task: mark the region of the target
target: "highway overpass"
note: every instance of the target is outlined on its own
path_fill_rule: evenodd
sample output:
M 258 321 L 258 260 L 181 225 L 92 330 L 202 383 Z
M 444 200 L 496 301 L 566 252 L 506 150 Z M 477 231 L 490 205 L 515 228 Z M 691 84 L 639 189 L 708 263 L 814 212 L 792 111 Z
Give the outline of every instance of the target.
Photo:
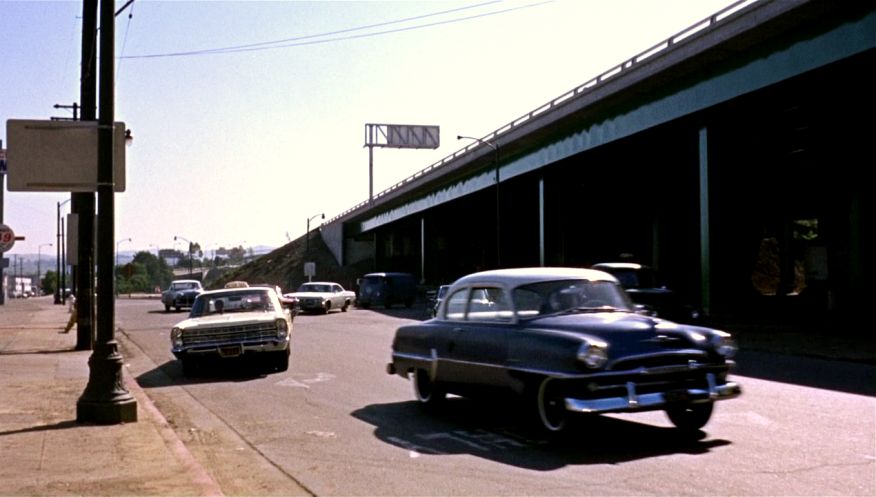
M 864 166 L 873 164 L 874 56 L 876 49 L 876 2 L 839 2 L 823 0 L 763 0 L 733 5 L 541 106 L 325 223 L 320 233 L 341 265 L 369 262 L 374 270 L 412 272 L 428 285 L 443 284 L 471 271 L 500 267 L 552 265 L 579 266 L 618 259 L 623 254 L 654 267 L 688 300 L 714 315 L 732 313 L 741 306 L 821 312 L 854 309 L 861 303 L 867 267 L 864 226 L 872 224 L 872 198 L 865 195 Z

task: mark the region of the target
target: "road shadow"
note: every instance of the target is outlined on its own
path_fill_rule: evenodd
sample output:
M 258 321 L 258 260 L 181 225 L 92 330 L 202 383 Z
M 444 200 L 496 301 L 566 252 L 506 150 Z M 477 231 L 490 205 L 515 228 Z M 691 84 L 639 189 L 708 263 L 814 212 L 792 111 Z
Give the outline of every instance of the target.
M 740 376 L 757 378 L 772 381 L 876 397 L 876 365 L 861 363 L 784 354 L 768 351 L 741 349 L 735 358 L 737 365 L 732 374 Z
M 388 309 L 381 306 L 369 306 L 368 308 L 358 307 L 354 308 L 358 312 L 374 312 L 396 318 L 419 320 L 426 320 L 431 318 L 431 309 L 423 302 L 418 301 L 409 308 L 399 305 L 392 306 Z
M 262 364 L 255 360 L 250 360 L 243 358 L 233 360 L 213 361 L 206 361 L 199 367 L 196 375 L 190 376 L 184 375 L 181 362 L 177 360 L 171 360 L 137 376 L 136 381 L 143 389 L 196 384 L 230 382 L 246 382 L 263 378 L 267 375 Z
M 78 423 L 76 420 L 67 420 L 45 425 L 33 426 L 12 430 L 0 431 L 0 437 L 27 433 L 32 433 L 48 431 L 59 430 L 81 427 L 86 425 Z
M 14 350 L 6 350 L 0 351 L 0 356 L 5 355 L 40 355 L 61 354 L 75 352 L 81 352 L 81 350 L 77 350 L 74 346 L 69 348 L 44 350 L 38 349 Z
M 369 405 L 352 412 L 352 416 L 375 426 L 374 435 L 383 442 L 420 454 L 441 455 L 467 454 L 504 464 L 537 471 L 549 471 L 572 465 L 614 464 L 674 454 L 703 454 L 732 442 L 724 440 L 706 440 L 706 433 L 702 431 L 687 436 L 677 429 L 644 424 L 622 419 L 600 416 L 581 417 L 560 437 L 553 438 L 541 432 L 531 419 L 519 414 L 521 406 L 506 401 L 486 403 L 462 398 L 448 398 L 447 405 L 434 412 L 425 412 L 416 401 Z
M 186 308 L 180 309 L 179 311 L 172 309 L 166 312 L 162 307 L 157 309 L 152 309 L 146 312 L 152 314 L 170 314 L 189 315 L 190 310 Z

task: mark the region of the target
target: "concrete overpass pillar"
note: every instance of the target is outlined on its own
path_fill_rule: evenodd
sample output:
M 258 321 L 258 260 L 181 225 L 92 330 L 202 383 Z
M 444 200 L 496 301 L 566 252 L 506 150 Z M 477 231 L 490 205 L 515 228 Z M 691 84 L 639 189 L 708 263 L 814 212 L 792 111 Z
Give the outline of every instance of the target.
M 706 316 L 710 314 L 710 257 L 709 190 L 708 135 L 708 128 L 704 127 L 699 130 L 699 194 L 700 200 L 699 204 L 700 216 L 700 273 L 701 307 Z
M 538 182 L 539 206 L 539 251 L 539 263 L 541 267 L 545 267 L 545 203 L 544 180 L 544 176 L 540 177 Z

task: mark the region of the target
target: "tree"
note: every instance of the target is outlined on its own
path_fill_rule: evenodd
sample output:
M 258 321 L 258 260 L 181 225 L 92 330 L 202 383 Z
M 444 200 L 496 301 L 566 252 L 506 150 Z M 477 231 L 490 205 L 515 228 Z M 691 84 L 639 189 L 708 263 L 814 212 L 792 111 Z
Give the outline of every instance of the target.
M 173 271 L 165 262 L 163 258 L 157 257 L 149 252 L 143 251 L 136 253 L 131 264 L 138 264 L 144 268 L 143 273 L 140 273 L 135 270 L 131 278 L 138 274 L 145 274 L 145 283 L 142 291 L 151 291 L 155 288 L 165 288 L 169 285 L 173 278 Z
M 58 278 L 57 272 L 49 270 L 45 275 L 41 282 L 41 287 L 45 294 L 54 294 L 57 288 Z

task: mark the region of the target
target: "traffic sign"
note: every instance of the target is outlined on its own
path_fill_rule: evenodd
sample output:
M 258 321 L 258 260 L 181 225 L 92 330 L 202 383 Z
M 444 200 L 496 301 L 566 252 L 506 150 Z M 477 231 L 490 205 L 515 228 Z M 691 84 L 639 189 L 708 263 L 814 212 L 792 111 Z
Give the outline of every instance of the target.
M 0 253 L 5 252 L 9 250 L 13 247 L 16 237 L 12 229 L 8 226 L 4 224 L 0 224 Z

